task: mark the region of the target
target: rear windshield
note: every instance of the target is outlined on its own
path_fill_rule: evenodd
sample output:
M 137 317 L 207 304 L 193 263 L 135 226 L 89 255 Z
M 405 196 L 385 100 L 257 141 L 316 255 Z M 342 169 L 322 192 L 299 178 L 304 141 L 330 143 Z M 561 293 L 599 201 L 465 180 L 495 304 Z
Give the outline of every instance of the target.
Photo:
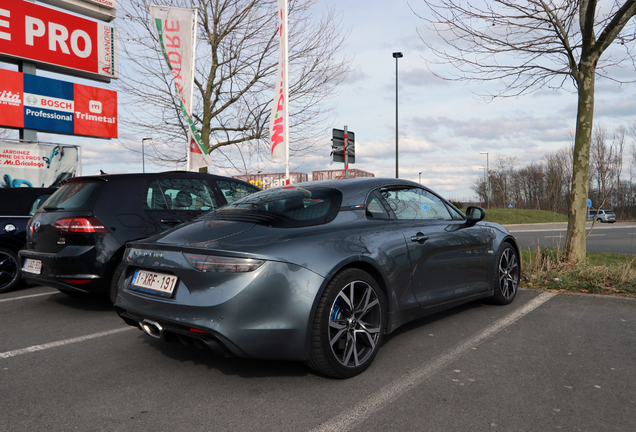
M 342 200 L 342 195 L 339 190 L 330 188 L 314 188 L 308 189 L 295 186 L 286 187 L 267 190 L 253 194 L 222 207 L 219 211 L 208 214 L 211 218 L 233 220 L 244 220 L 276 227 L 295 227 L 319 225 L 329 222 L 334 219 L 339 210 Z
M 95 198 L 99 191 L 99 188 L 104 184 L 96 182 L 71 182 L 66 184 L 53 194 L 46 203 L 45 210 L 54 208 L 61 210 L 88 210 L 92 207 Z

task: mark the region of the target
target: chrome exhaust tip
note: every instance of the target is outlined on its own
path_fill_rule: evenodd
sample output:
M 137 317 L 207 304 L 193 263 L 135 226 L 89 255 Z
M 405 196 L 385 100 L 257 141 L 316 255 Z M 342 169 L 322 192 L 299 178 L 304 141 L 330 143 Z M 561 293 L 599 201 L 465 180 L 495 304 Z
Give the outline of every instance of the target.
M 163 331 L 162 327 L 159 323 L 149 320 L 144 319 L 141 324 L 141 327 L 144 332 L 150 336 L 159 339 L 161 339 Z

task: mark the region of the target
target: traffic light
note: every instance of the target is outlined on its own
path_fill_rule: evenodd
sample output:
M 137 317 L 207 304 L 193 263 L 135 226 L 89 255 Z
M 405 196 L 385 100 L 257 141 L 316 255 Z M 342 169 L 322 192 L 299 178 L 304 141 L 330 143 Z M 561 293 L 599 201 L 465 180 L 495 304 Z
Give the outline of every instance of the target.
M 333 129 L 332 138 L 332 154 L 331 152 L 333 162 L 345 162 L 344 157 L 344 130 L 337 129 Z M 348 137 L 347 155 L 348 163 L 352 164 L 355 163 L 355 136 L 354 132 L 348 131 Z

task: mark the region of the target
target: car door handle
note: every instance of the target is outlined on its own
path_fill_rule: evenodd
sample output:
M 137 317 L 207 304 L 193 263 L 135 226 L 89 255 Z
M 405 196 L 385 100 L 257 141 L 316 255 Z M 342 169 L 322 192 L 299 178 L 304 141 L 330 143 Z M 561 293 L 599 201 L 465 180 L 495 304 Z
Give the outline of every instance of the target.
M 417 242 L 421 244 L 423 244 L 426 240 L 430 239 L 428 238 L 430 237 L 420 232 L 419 231 L 416 235 L 411 237 L 411 241 L 413 242 Z
M 180 224 L 184 222 L 183 220 L 175 219 L 163 219 L 162 218 L 161 223 L 163 223 L 171 225 L 175 225 Z

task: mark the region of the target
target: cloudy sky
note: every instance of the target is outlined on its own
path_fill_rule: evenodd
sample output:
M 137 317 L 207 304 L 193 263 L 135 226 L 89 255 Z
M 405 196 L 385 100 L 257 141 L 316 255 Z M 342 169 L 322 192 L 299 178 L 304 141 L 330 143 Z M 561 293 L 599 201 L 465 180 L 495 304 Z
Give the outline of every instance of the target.
M 343 24 L 349 35 L 346 48 L 339 54 L 353 58 L 352 71 L 332 100 L 336 107 L 333 128 L 346 126 L 356 134 L 356 164 L 351 167 L 372 172 L 381 177 L 395 177 L 395 82 L 396 61 L 392 56 L 393 52 L 402 52 L 404 57 L 399 60 L 399 176 L 411 180 L 420 181 L 448 198 L 461 199 L 475 196 L 472 187 L 486 165 L 486 156 L 479 153 L 488 151 L 491 167 L 497 155 L 516 156 L 520 166 L 539 160 L 547 153 L 570 145 L 575 125 L 576 96 L 571 85 L 560 91 L 544 90 L 516 98 L 505 98 L 486 103 L 476 95 L 490 90 L 482 85 L 444 81 L 432 75 L 427 68 L 427 62 L 434 59 L 420 38 L 435 38 L 411 9 L 426 15 L 424 5 L 418 0 L 320 0 L 315 14 L 320 14 L 327 8 L 333 8 L 344 15 Z M 82 145 L 82 174 L 94 174 L 102 170 L 113 173 L 141 171 L 141 137 L 131 136 L 120 130 L 121 139 L 139 143 L 137 152 L 122 149 L 116 140 L 62 137 L 40 132 L 39 137 L 42 141 L 78 143 Z M 597 80 L 595 120 L 610 129 L 636 121 L 636 84 L 621 85 L 605 80 Z M 291 161 L 291 169 L 309 173 L 314 170 L 342 168 L 342 164 L 329 164 L 330 141 L 325 137 L 324 154 Z M 284 172 L 283 164 L 269 164 L 265 172 Z M 633 67 L 617 72 L 627 76 L 635 76 Z M 146 161 L 146 170 L 165 170 Z M 451 70 L 435 69 L 443 75 Z

